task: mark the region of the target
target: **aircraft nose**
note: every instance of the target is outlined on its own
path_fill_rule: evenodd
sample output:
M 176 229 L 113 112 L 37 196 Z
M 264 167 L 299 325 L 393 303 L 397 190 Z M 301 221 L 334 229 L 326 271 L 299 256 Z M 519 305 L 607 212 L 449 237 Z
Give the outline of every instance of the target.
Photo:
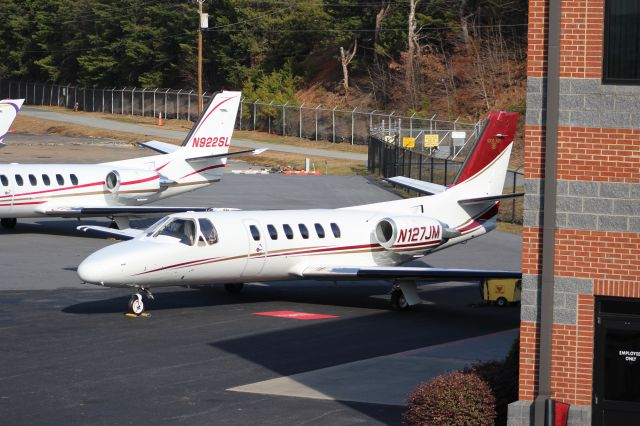
M 84 282 L 92 284 L 99 284 L 104 281 L 104 269 L 101 260 L 97 258 L 95 254 L 92 254 L 83 261 L 80 264 L 77 269 L 77 273 L 80 279 Z

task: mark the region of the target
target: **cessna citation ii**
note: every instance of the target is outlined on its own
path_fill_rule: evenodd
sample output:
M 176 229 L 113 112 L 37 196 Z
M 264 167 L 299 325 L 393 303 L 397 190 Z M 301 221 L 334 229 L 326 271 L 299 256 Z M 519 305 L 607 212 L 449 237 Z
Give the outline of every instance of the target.
M 49 217 L 82 217 L 95 216 L 110 217 L 119 228 L 128 228 L 129 217 L 159 215 L 188 210 L 200 212 L 206 208 L 141 206 L 145 204 L 204 187 L 220 180 L 228 158 L 240 154 L 257 154 L 265 150 L 250 150 L 232 153 L 228 153 L 241 94 L 233 91 L 222 91 L 214 97 L 187 136 L 181 147 L 155 140 L 138 144 L 162 154 L 99 164 L 0 164 L 0 224 L 5 228 L 15 228 L 18 218 Z M 14 118 L 22 101 L 3 101 L 2 106 L 9 105 Z
M 414 198 L 336 209 L 204 212 L 189 212 L 169 215 L 145 230 L 112 230 L 95 226 L 79 227 L 128 240 L 102 249 L 92 254 L 79 265 L 77 272 L 82 281 L 102 286 L 132 288 L 134 292 L 128 306 L 133 314 L 140 315 L 144 312 L 143 295 L 151 297 L 150 290 L 156 287 L 223 284 L 229 292 L 240 292 L 244 282 L 306 279 L 331 280 L 383 279 L 393 282 L 391 297 L 393 307 L 402 309 L 421 302 L 415 287 L 418 280 L 471 280 L 485 277 L 520 278 L 521 272 L 490 270 L 450 269 L 399 266 L 411 260 L 485 234 L 495 228 L 499 201 L 515 194 L 502 195 L 503 188 L 517 122 L 517 113 L 495 112 L 485 122 L 483 131 L 451 187 L 446 187 L 406 178 L 392 178 L 393 181 L 431 195 Z

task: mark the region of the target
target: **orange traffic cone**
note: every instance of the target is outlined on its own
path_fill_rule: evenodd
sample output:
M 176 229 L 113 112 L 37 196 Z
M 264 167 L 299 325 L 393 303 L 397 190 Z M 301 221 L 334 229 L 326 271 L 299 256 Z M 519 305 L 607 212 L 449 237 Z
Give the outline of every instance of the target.
M 163 126 L 164 122 L 162 115 L 162 113 L 159 113 L 159 115 L 157 121 L 157 125 L 159 126 Z

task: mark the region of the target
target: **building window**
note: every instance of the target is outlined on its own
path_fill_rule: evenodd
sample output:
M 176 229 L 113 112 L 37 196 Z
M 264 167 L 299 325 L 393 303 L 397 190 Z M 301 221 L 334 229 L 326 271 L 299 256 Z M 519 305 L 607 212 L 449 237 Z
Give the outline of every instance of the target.
M 303 239 L 308 239 L 309 237 L 309 233 L 307 227 L 303 224 L 299 224 L 299 229 Z
M 324 229 L 321 224 L 317 223 L 315 223 L 315 229 L 317 234 L 319 238 L 325 238 L 325 233 Z
M 284 224 L 283 227 L 284 232 L 288 240 L 289 239 L 293 239 L 293 233 L 292 229 L 288 224 Z
M 44 174 L 42 176 L 43 183 L 47 186 L 50 186 L 50 179 L 48 175 Z
M 276 229 L 273 225 L 269 224 L 270 225 L 267 225 L 268 232 L 272 240 L 277 240 L 278 236 L 277 230 Z
M 625 0 L 605 0 L 604 40 L 603 51 L 603 83 L 616 84 L 640 84 L 640 2 Z

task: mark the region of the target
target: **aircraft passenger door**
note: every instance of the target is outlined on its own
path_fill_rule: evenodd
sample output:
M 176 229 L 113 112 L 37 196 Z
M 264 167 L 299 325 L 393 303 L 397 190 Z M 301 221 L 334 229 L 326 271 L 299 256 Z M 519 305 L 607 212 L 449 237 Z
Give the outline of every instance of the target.
M 248 250 L 245 267 L 243 271 L 242 276 L 250 277 L 258 275 L 263 269 L 267 253 L 266 240 L 266 231 L 253 219 L 243 220 L 243 226 L 246 232 L 248 240 Z
M 13 210 L 13 200 L 15 192 L 14 187 L 15 189 L 14 176 L 13 178 L 14 173 L 11 167 L 9 167 L 6 174 L 0 174 L 0 204 L 3 208 L 2 210 L 10 212 Z

